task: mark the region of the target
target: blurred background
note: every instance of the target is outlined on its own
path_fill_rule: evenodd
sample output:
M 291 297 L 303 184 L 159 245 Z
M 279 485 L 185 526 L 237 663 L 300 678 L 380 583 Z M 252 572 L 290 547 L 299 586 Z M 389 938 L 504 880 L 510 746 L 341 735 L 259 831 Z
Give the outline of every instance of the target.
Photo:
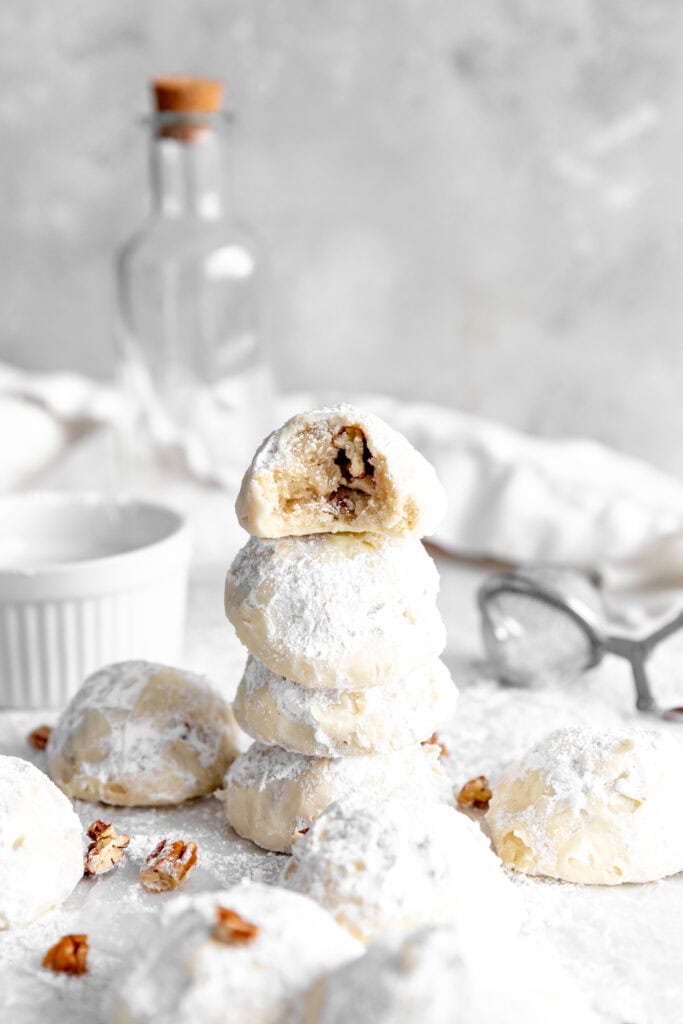
M 149 107 L 147 81 L 155 73 L 190 72 L 220 76 L 227 84 L 227 106 L 237 114 L 231 157 L 237 214 L 252 223 L 266 242 L 271 272 L 268 345 L 280 388 L 371 390 L 446 404 L 546 436 L 589 435 L 671 471 L 683 472 L 681 373 L 683 306 L 683 206 L 679 200 L 683 143 L 683 7 L 674 0 L 457 0 L 261 0 L 100 0 L 95 4 L 79 0 L 5 0 L 0 10 L 1 257 L 0 359 L 31 369 L 72 369 L 107 380 L 113 369 L 113 252 L 144 215 L 148 195 L 146 137 L 139 120 Z

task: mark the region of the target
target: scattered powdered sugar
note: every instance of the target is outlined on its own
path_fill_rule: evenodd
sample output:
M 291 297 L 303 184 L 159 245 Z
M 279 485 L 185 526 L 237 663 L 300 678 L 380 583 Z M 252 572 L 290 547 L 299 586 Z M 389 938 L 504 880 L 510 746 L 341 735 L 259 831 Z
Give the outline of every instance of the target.
M 410 927 L 456 918 L 473 928 L 482 919 L 497 935 L 506 934 L 512 943 L 521 921 L 521 904 L 515 890 L 477 825 L 464 815 L 443 804 L 396 799 L 372 799 L 371 794 L 361 792 L 329 805 L 294 847 L 292 861 L 284 868 L 283 881 L 288 887 L 313 897 L 357 937 L 366 940 L 378 932 L 394 926 Z
M 300 1008 L 296 1024 L 346 1024 L 364 1021 L 380 1024 L 527 1024 L 542 1021 L 546 1024 L 607 1024 L 607 1019 L 594 1013 L 577 987 L 544 950 L 526 940 L 504 940 L 482 922 L 469 921 L 428 926 L 411 932 L 392 930 L 376 938 L 361 958 L 341 967 L 314 988 Z
M 418 539 L 386 538 L 368 534 L 337 534 L 266 540 L 251 538 L 237 555 L 226 577 L 225 611 L 243 643 L 272 670 L 302 685 L 352 689 L 395 681 L 438 656 L 445 644 L 445 629 L 437 610 L 438 572 Z
M 154 1024 L 171 1016 L 175 1024 L 223 1024 L 228 1019 L 235 1024 L 274 1024 L 282 1020 L 294 998 L 323 975 L 359 955 L 363 948 L 344 932 L 323 909 L 305 897 L 277 888 L 246 882 L 231 889 L 188 897 L 178 896 L 146 927 L 121 978 L 117 999 L 136 1024 Z M 218 906 L 234 911 L 259 930 L 249 942 L 224 943 L 212 939 Z
M 452 717 L 457 699 L 457 690 L 445 665 L 438 660 L 416 670 L 404 680 L 358 691 L 305 688 L 273 672 L 254 656 L 249 655 L 241 687 L 245 691 L 236 708 L 241 726 L 258 741 L 279 743 L 285 748 L 295 750 L 300 748 L 287 740 L 270 720 L 271 716 L 265 716 L 274 730 L 269 737 L 259 733 L 259 694 L 265 690 L 270 694 L 281 722 L 297 723 L 305 728 L 305 740 L 316 749 L 306 749 L 306 753 L 327 757 L 383 752 L 421 742 Z
M 91 1024 L 102 1019 L 99 1006 L 102 992 L 129 956 L 146 918 L 180 897 L 224 888 L 244 877 L 276 883 L 287 858 L 261 850 L 225 828 L 219 803 L 210 798 L 165 808 L 103 808 L 95 803 L 75 803 L 84 828 L 96 817 L 104 817 L 133 838 L 130 851 L 116 870 L 96 880 L 82 879 L 63 906 L 25 928 L 0 933 L 0 992 L 9 1005 L 2 1024 Z M 578 886 L 514 873 L 511 878 L 525 905 L 525 934 L 535 942 L 531 949 L 520 941 L 508 951 L 512 983 L 502 987 L 520 998 L 529 985 L 531 998 L 524 1024 L 534 1020 L 534 987 L 553 977 L 551 961 L 556 956 L 593 1003 L 615 1024 L 669 1024 L 679 1018 L 683 992 L 680 964 L 683 959 L 683 875 L 650 885 Z M 561 690 L 533 691 L 497 686 L 482 665 L 473 592 L 481 576 L 442 560 L 442 605 L 452 645 L 447 660 L 461 691 L 455 719 L 440 733 L 446 740 L 450 755 L 443 760 L 455 787 L 483 771 L 493 781 L 546 734 L 561 726 L 579 723 L 601 731 L 642 723 L 643 717 L 634 711 L 630 669 L 618 659 L 607 658 L 601 666 Z M 137 882 L 141 862 L 161 838 L 173 835 L 198 842 L 200 859 L 179 893 L 147 894 Z M 191 589 L 188 664 L 222 666 L 228 644 L 224 619 L 214 614 L 215 588 L 199 584 L 196 575 Z M 372 1020 L 374 1024 L 407 1024 L 396 1003 L 406 989 L 368 964 L 366 986 L 351 1006 L 354 977 L 343 985 L 348 998 L 344 1022 Z M 62 935 L 73 932 L 87 932 L 90 944 L 89 973 L 75 980 L 41 969 L 42 955 Z M 25 735 L 38 725 L 55 719 L 53 711 L 0 713 L 0 750 L 27 758 L 44 770 L 45 754 L 26 747 Z M 672 639 L 651 659 L 659 698 L 671 704 L 683 702 L 680 672 L 682 646 Z M 448 982 L 448 969 L 428 951 L 425 998 L 439 981 Z M 568 997 L 558 984 L 556 996 L 539 1020 L 560 1024 Z M 490 988 L 502 967 L 486 945 L 481 955 Z M 448 997 L 448 1016 L 428 1024 L 455 1024 L 455 997 Z M 482 918 L 483 941 L 490 943 L 496 935 Z M 661 722 L 658 728 L 676 736 L 680 725 Z M 579 1010 L 570 1020 L 587 1024 L 592 1018 Z M 381 1018 L 382 1004 L 392 1008 L 394 1017 Z M 415 1013 L 409 1021 L 428 1021 L 423 1014 Z M 447 948 L 464 948 L 449 937 Z M 339 1018 L 324 1017 L 325 1024 L 338 1024 Z M 503 1011 L 494 1022 L 511 1021 Z

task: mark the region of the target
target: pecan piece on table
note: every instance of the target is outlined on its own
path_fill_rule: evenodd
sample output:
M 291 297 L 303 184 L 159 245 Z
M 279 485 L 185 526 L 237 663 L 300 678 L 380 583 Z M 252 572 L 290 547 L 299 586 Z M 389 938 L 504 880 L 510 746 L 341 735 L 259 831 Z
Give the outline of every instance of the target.
M 27 737 L 27 741 L 31 747 L 37 750 L 45 750 L 47 746 L 50 736 L 53 730 L 51 726 L 41 725 L 32 731 Z
M 118 834 L 112 823 L 106 823 L 97 818 L 89 827 L 86 834 L 91 841 L 86 853 L 85 864 L 85 876 L 94 876 L 105 873 L 113 869 L 123 858 L 130 841 L 130 836 L 123 834 Z
M 159 892 L 175 889 L 182 883 L 197 860 L 197 845 L 193 842 L 187 843 L 183 840 L 170 841 L 163 838 L 147 858 L 144 866 L 140 873 L 140 882 L 148 892 Z

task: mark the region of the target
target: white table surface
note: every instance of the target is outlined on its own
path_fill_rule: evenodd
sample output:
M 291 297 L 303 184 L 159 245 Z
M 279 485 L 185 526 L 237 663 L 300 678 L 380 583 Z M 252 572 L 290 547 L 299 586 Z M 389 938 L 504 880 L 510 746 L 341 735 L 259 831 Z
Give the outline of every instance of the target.
M 98 880 L 83 880 L 63 907 L 28 928 L 0 933 L 0 1024 L 96 1024 L 103 1019 L 103 996 L 124 959 L 140 916 L 149 913 L 174 894 L 147 894 L 136 879 L 142 860 L 160 838 L 168 835 L 197 841 L 200 860 L 182 889 L 187 893 L 220 888 L 247 877 L 274 882 L 287 858 L 267 853 L 236 837 L 220 819 L 220 804 L 212 797 L 169 810 L 110 809 L 83 803 L 76 805 L 84 826 L 102 816 L 133 838 L 122 866 Z M 669 1024 L 683 1018 L 683 875 L 657 884 L 601 888 L 517 878 L 526 906 L 526 930 L 545 941 L 609 1020 L 634 1024 Z M 523 753 L 536 740 L 556 726 L 580 722 L 607 725 L 644 720 L 633 711 L 631 686 L 626 668 L 613 660 L 564 691 L 533 692 L 502 689 L 489 679 L 482 663 L 473 593 L 481 574 L 439 559 L 442 580 L 441 607 L 450 632 L 446 659 L 461 690 L 457 716 L 442 733 L 450 751 L 446 762 L 456 787 L 472 776 L 485 773 L 494 781 L 502 766 Z M 222 579 L 225 565 L 218 561 L 195 571 L 191 585 L 186 664 L 210 673 L 227 694 L 236 688 L 243 656 L 222 612 Z M 66 932 L 87 932 L 90 944 L 89 974 L 74 979 L 41 969 L 40 961 L 47 948 Z M 33 727 L 55 716 L 38 712 L 0 712 L 0 752 L 25 757 L 44 770 L 44 755 L 29 748 L 24 737 Z M 683 658 L 673 647 L 655 666 L 669 691 L 683 698 Z M 657 727 L 675 730 L 683 728 L 662 724 Z

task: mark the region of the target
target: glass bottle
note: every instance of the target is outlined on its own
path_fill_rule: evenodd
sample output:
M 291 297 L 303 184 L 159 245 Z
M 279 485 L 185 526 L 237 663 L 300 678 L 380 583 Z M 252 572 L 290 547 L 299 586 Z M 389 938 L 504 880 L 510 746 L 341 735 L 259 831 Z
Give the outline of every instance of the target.
M 124 448 L 128 466 L 149 462 L 211 482 L 234 487 L 268 427 L 272 401 L 271 379 L 260 345 L 262 304 L 260 259 L 249 231 L 228 216 L 222 148 L 228 123 L 221 111 L 224 86 L 218 81 L 187 76 L 154 80 L 156 112 L 151 119 L 151 212 L 143 225 L 121 249 L 117 262 L 120 366 L 130 411 Z

